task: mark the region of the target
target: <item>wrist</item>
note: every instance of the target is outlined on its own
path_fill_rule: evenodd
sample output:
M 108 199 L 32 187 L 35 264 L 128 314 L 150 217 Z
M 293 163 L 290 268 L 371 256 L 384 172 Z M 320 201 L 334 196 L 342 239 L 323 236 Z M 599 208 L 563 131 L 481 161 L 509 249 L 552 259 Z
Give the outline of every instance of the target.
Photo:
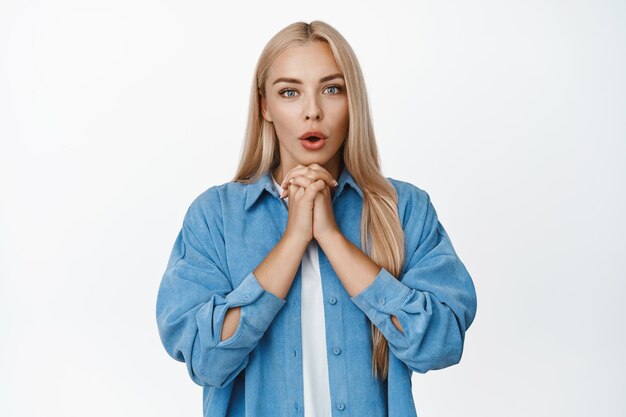
M 325 250 L 326 247 L 332 247 L 341 241 L 344 237 L 339 229 L 334 229 L 329 231 L 322 235 L 315 238 L 320 247 Z
M 294 248 L 298 248 L 302 250 L 303 253 L 306 249 L 309 243 L 303 239 L 288 233 L 284 233 L 281 240 L 284 242 L 287 247 Z

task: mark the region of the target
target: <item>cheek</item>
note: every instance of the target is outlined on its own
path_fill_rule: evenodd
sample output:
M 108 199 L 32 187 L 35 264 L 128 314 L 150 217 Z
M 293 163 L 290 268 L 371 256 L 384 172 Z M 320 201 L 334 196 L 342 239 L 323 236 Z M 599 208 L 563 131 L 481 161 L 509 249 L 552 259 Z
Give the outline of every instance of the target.
M 338 121 L 347 121 L 348 119 L 349 112 L 347 100 L 343 101 L 340 101 L 329 103 L 327 114 L 331 114 L 334 115 L 334 119 Z
M 297 126 L 297 116 L 294 116 L 292 109 L 278 106 L 273 109 L 273 125 L 282 147 L 288 148 L 292 148 L 294 144 L 298 145 L 299 144 L 290 139 L 296 136 L 297 132 L 294 130 L 294 126 Z
M 342 113 L 339 109 L 338 111 L 334 113 L 333 122 L 332 122 L 335 127 L 335 129 L 342 129 L 347 130 L 349 122 L 349 115 L 347 111 Z
M 279 106 L 275 106 L 273 113 L 275 123 L 282 125 L 284 129 L 288 129 L 289 127 L 294 125 L 294 121 L 296 121 L 298 117 L 298 112 L 295 106 Z
M 279 125 L 283 129 L 288 128 L 289 125 L 293 124 L 293 110 L 288 108 L 288 106 L 281 106 L 279 103 L 272 108 L 272 115 L 274 120 L 274 124 L 278 127 Z

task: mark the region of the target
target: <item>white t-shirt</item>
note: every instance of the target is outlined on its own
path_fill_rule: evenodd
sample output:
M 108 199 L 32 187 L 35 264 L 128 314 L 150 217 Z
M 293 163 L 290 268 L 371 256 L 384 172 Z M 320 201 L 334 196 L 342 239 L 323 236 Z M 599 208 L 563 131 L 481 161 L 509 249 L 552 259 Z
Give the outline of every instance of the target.
M 302 285 L 301 298 L 302 334 L 302 350 L 304 397 L 304 417 L 332 417 L 331 409 L 325 327 L 323 296 L 317 244 L 314 238 L 309 244 L 302 260 Z M 280 195 L 283 190 L 272 176 L 274 184 Z M 288 197 L 283 200 L 288 204 Z

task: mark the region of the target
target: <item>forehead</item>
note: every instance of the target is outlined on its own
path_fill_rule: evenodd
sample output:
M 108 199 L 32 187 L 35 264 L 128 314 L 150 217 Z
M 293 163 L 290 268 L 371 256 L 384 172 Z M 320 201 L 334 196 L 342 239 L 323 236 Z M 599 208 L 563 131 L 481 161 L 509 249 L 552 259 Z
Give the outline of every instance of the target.
M 282 52 L 271 65 L 269 71 L 269 76 L 270 80 L 280 77 L 301 77 L 306 78 L 306 76 L 317 77 L 340 72 L 332 54 L 330 47 L 326 42 L 318 41 L 313 41 L 306 44 L 291 47 Z

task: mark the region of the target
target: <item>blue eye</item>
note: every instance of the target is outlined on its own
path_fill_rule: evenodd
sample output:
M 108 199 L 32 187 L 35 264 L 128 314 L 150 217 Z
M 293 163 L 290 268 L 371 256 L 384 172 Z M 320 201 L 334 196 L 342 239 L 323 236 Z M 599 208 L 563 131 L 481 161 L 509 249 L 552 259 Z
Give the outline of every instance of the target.
M 282 95 L 286 92 L 295 92 L 295 90 L 293 89 L 284 89 L 279 92 L 280 95 L 286 98 L 293 98 L 294 96 L 284 96 Z
M 296 96 L 294 95 L 285 96 L 284 93 L 292 92 L 296 93 L 296 90 L 291 88 L 287 88 L 280 91 L 279 90 L 279 95 L 280 95 L 285 98 L 293 98 Z M 329 94 L 332 95 L 336 95 L 340 93 L 343 89 L 341 86 L 334 85 L 326 87 L 326 89 L 333 89 L 337 90 L 336 92 Z
M 331 95 L 339 94 L 338 93 L 343 89 L 339 86 L 330 86 L 326 88 L 332 89 L 333 88 L 337 90 L 337 93 Z

